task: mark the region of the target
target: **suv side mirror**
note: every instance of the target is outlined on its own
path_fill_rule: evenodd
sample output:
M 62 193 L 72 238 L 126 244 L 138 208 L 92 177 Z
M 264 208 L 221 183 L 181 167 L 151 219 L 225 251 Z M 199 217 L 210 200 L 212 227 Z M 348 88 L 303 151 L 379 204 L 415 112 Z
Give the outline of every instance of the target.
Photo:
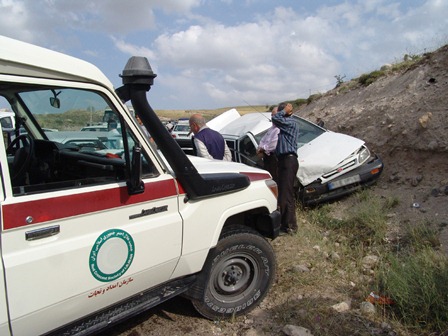
M 141 177 L 142 173 L 142 167 L 141 148 L 138 143 L 133 147 L 132 154 L 132 160 L 129 180 L 127 182 L 128 191 L 129 195 L 139 194 L 144 192 L 145 187 Z

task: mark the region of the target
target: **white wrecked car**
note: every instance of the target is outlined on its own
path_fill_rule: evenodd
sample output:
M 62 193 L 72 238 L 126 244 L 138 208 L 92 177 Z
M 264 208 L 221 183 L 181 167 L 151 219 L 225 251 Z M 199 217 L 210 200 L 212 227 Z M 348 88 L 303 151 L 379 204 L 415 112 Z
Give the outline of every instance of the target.
M 379 177 L 383 169 L 383 164 L 380 158 L 375 154 L 370 152 L 363 140 L 347 135 L 330 131 L 293 114 L 294 120 L 298 123 L 300 132 L 298 153 L 299 167 L 296 184 L 297 188 L 297 198 L 304 204 L 309 205 L 324 202 L 348 194 L 361 187 L 373 184 Z M 233 154 L 233 160 L 253 166 L 263 166 L 262 160 L 255 154 L 258 144 L 271 125 L 271 113 L 250 113 L 241 116 L 234 108 L 218 116 L 207 123 L 209 127 L 219 131 L 224 137 Z

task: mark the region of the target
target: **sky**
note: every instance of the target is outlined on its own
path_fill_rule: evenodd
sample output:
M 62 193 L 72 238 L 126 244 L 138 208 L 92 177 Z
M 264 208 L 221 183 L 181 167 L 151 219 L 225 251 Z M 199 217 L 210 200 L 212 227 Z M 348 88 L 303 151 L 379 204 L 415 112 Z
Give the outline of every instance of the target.
M 120 75 L 130 56 L 146 56 L 157 77 L 147 96 L 153 109 L 212 109 L 237 106 L 272 105 L 282 101 L 308 97 L 312 94 L 323 93 L 335 87 L 338 78 L 349 80 L 378 69 L 383 65 L 401 62 L 405 54 L 417 55 L 434 50 L 448 43 L 448 0 L 442 0 L 164 0 L 0 0 L 0 34 L 61 52 L 93 63 L 118 87 L 122 85 Z

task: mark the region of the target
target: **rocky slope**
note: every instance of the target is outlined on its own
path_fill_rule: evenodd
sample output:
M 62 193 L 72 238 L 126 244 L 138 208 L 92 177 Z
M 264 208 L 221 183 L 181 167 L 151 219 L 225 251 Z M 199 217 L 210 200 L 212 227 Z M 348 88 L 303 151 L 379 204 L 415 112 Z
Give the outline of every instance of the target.
M 401 201 L 396 211 L 396 220 L 398 224 L 410 222 L 417 224 L 424 222 L 431 223 L 440 229 L 442 247 L 448 254 L 448 93 L 448 44 L 434 52 L 426 54 L 418 61 L 406 69 L 394 70 L 392 66 L 384 66 L 386 74 L 367 86 L 360 85 L 357 80 L 345 83 L 316 99 L 309 104 L 299 109 L 296 113 L 312 121 L 321 118 L 328 129 L 352 135 L 365 140 L 369 148 L 379 154 L 385 164 L 383 175 L 375 188 L 376 192 L 386 195 L 396 197 Z

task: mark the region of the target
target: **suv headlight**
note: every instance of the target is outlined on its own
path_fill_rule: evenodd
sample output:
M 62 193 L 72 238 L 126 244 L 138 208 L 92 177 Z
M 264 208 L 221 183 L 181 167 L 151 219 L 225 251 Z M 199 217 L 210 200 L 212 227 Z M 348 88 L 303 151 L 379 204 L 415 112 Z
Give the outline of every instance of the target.
M 367 147 L 362 147 L 362 148 L 358 155 L 358 160 L 361 164 L 365 162 L 370 156 L 370 152 Z

